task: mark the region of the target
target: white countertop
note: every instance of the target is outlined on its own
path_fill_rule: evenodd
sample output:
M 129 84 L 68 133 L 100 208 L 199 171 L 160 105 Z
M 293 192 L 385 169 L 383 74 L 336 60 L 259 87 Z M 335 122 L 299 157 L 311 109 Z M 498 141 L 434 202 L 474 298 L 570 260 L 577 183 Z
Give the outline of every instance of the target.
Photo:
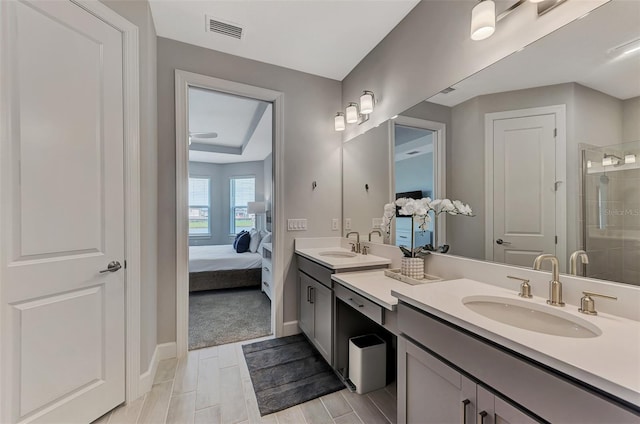
M 360 267 L 390 265 L 392 260 L 369 254 L 367 255 L 357 254 L 353 257 L 338 258 L 320 255 L 321 253 L 330 251 L 333 252 L 350 252 L 350 250 L 340 247 L 316 247 L 312 248 L 296 248 L 295 253 L 305 257 L 324 266 L 334 270 L 349 269 Z
M 602 334 L 592 338 L 573 338 L 543 334 L 518 328 L 492 320 L 469 309 L 461 302 L 464 297 L 478 295 L 518 298 L 516 290 L 511 290 L 467 279 L 460 279 L 415 286 L 404 284 L 392 288 L 392 294 L 404 302 L 448 321 L 456 325 L 502 345 L 512 350 L 640 407 L 640 322 L 603 313 L 593 316 L 579 313 L 576 305 L 566 305 L 562 311 L 595 325 L 602 330 Z M 540 304 L 547 308 L 554 308 L 546 304 L 546 299 L 536 297 L 522 301 Z M 349 274 L 342 274 L 341 279 Z
M 385 276 L 383 270 L 374 270 L 370 271 L 362 271 L 342 273 L 332 275 L 332 280 L 352 290 L 358 294 L 387 309 L 392 311 L 397 309 L 398 299 L 390 293 L 393 290 L 399 290 L 408 285 L 407 284 L 389 277 Z

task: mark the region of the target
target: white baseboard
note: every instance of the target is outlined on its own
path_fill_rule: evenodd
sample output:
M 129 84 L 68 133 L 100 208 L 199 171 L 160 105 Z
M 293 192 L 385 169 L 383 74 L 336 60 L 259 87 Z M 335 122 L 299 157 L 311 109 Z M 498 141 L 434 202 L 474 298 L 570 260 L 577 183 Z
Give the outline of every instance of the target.
M 282 337 L 290 336 L 293 335 L 298 334 L 301 332 L 298 325 L 298 321 L 296 320 L 294 321 L 284 322 L 283 325 L 283 332 Z
M 177 349 L 176 342 L 170 342 L 157 345 L 152 356 L 148 369 L 144 373 L 140 375 L 140 382 L 139 384 L 140 396 L 150 391 L 157 371 L 158 365 L 161 360 L 172 358 L 176 356 Z

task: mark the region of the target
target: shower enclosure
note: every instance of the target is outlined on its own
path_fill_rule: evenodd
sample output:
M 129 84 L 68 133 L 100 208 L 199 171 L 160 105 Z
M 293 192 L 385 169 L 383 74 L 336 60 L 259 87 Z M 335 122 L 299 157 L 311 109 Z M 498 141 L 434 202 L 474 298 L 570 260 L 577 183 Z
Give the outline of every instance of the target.
M 601 147 L 583 147 L 581 151 L 581 238 L 580 242 L 583 250 L 587 251 L 589 258 L 589 264 L 583 266 L 583 274 L 589 277 L 640 285 L 640 141 Z

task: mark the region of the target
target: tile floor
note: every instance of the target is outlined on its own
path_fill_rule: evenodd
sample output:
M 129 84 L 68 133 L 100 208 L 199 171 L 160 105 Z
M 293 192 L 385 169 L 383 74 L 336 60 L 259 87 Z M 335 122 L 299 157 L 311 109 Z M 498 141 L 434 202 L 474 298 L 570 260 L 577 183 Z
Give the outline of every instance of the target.
M 152 390 L 141 398 L 127 405 L 118 407 L 97 420 L 92 424 L 203 424 L 232 423 L 310 424 L 396 424 L 396 387 L 394 383 L 383 389 L 363 395 L 352 393 L 345 389 L 261 418 L 241 346 L 267 338 L 258 339 L 192 351 L 185 358 L 160 361 Z

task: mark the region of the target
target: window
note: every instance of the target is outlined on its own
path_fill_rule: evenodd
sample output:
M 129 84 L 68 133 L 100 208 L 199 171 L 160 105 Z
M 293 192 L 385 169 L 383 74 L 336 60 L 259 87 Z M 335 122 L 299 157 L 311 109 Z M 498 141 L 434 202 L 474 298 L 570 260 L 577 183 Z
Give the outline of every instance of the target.
M 211 235 L 209 214 L 210 206 L 210 178 L 193 178 L 189 177 L 189 236 L 206 236 Z
M 230 196 L 231 214 L 230 233 L 235 234 L 243 230 L 249 230 L 255 227 L 255 215 L 249 215 L 247 207 L 249 202 L 255 201 L 255 177 L 232 177 L 230 180 Z

